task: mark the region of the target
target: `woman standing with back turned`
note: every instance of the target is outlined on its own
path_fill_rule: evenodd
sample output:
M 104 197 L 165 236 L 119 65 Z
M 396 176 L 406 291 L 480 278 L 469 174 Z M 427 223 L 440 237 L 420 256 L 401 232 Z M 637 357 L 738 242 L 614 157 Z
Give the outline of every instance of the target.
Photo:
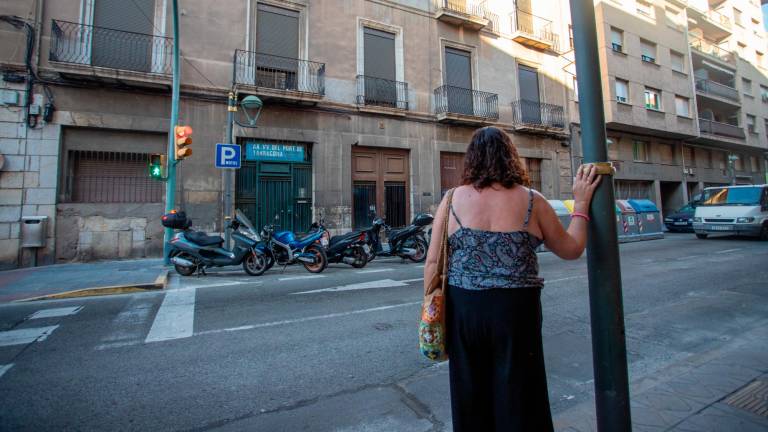
M 455 189 L 450 205 L 445 198 L 437 211 L 433 227 L 433 239 L 441 238 L 445 219 L 448 218 L 449 249 L 446 312 L 446 348 L 449 358 L 452 415 L 454 431 L 501 431 L 544 432 L 553 430 L 544 365 L 541 330 L 542 318 L 540 296 L 544 281 L 539 276 L 536 248 L 543 243 L 556 255 L 565 259 L 578 259 L 585 249 L 589 203 L 599 180 L 592 166 L 580 166 L 573 187 L 575 208 L 568 231 L 563 228 L 554 211 L 542 195 L 528 188 L 529 180 L 515 147 L 506 133 L 495 127 L 486 127 L 475 131 L 465 157 L 463 185 Z M 429 248 L 424 280 L 430 280 L 436 271 L 440 242 L 434 241 Z

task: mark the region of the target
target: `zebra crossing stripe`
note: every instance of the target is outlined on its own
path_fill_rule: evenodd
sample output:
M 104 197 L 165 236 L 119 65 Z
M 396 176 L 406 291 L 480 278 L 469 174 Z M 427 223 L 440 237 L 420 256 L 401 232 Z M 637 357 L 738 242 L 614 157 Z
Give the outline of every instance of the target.
M 193 335 L 195 302 L 196 290 L 192 289 L 188 290 L 176 290 L 167 292 L 163 301 L 155 317 L 153 324 L 145 341 L 146 343 L 171 340 L 175 339 L 191 337 Z
M 59 327 L 58 325 L 44 327 L 20 329 L 0 332 L 0 346 L 8 346 L 26 344 L 45 340 L 51 333 Z
M 0 365 L 0 378 L 11 368 L 15 365 L 12 363 L 10 364 L 4 365 Z

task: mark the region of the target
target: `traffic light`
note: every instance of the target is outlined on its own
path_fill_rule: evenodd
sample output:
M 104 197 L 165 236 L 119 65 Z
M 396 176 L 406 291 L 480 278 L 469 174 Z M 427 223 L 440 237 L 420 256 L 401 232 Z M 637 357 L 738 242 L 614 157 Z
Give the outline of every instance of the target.
M 151 154 L 149 161 L 149 174 L 150 178 L 157 180 L 165 180 L 165 175 L 166 171 L 165 167 L 166 163 L 166 156 L 161 154 Z
M 180 161 L 192 155 L 192 149 L 188 147 L 192 144 L 192 140 L 191 136 L 193 132 L 192 128 L 189 126 L 180 126 L 176 125 L 174 129 L 175 133 L 175 137 L 174 141 L 175 145 L 175 160 Z

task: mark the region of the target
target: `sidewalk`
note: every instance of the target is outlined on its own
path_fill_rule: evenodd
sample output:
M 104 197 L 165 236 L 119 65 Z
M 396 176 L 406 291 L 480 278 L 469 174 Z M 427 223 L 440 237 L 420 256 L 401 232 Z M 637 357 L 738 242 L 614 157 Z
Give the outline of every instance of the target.
M 110 287 L 151 287 L 167 271 L 163 264 L 162 259 L 138 259 L 140 260 L 109 261 L 89 263 L 63 264 L 25 268 L 0 272 L 0 303 L 29 299 L 37 297 L 55 295 L 77 290 Z

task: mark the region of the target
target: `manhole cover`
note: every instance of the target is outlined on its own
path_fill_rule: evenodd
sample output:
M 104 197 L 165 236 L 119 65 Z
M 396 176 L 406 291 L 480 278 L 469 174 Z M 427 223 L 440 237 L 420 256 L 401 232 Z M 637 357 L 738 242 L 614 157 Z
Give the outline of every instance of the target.
M 724 402 L 734 407 L 742 409 L 760 416 L 768 418 L 768 381 L 762 381 L 756 380 L 730 396 Z

